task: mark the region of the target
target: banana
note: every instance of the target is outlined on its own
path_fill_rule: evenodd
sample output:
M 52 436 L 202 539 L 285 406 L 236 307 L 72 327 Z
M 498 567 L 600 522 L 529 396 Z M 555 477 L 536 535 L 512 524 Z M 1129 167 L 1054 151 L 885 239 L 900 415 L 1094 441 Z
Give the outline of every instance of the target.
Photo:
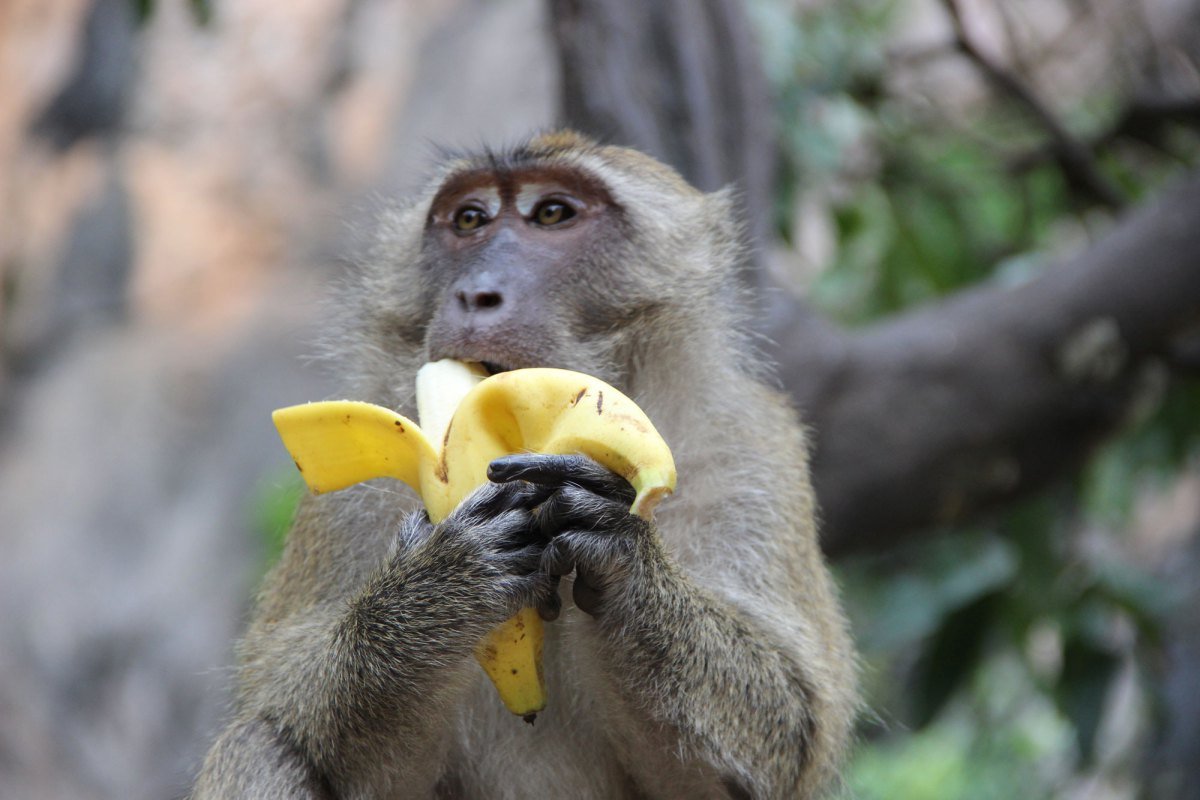
M 454 454 L 456 469 L 447 478 L 455 503 L 485 480 L 489 461 L 512 453 L 529 452 L 562 455 L 583 453 L 628 480 L 637 493 L 630 511 L 649 520 L 657 503 L 675 488 L 676 474 L 671 452 L 644 412 L 629 398 L 606 383 L 583 373 L 551 368 L 533 368 L 500 373 L 483 381 L 462 399 L 446 437 L 445 453 Z M 478 419 L 482 424 L 467 423 Z
M 453 416 L 462 399 L 478 384 L 489 376 L 482 365 L 450 359 L 443 359 L 436 362 L 427 363 L 418 370 L 416 378 L 416 389 L 418 416 L 421 429 L 427 438 L 441 447 Z
M 675 488 L 676 474 L 670 450 L 642 410 L 624 394 L 600 380 L 578 372 L 547 368 L 521 369 L 486 377 L 479 369 L 450 359 L 425 365 L 417 374 L 419 425 L 387 408 L 356 401 L 318 402 L 279 409 L 273 413 L 274 424 L 310 490 L 316 493 L 337 490 L 374 477 L 393 477 L 417 490 L 433 522 L 444 520 L 468 494 L 487 481 L 486 470 L 491 460 L 514 453 L 585 454 L 627 479 L 637 492 L 630 511 L 649 520 L 657 503 Z M 490 632 L 475 654 L 508 709 L 530 721 L 546 705 L 542 665 L 543 624 L 535 610 L 527 607 Z

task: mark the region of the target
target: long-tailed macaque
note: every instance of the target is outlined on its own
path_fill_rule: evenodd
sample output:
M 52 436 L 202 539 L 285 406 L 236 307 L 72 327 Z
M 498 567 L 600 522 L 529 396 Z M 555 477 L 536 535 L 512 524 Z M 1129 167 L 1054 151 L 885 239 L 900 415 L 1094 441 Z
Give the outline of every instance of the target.
M 679 473 L 678 492 L 659 507 L 654 524 L 629 514 L 629 486 L 587 458 L 519 455 L 494 463 L 490 482 L 434 527 L 407 488 L 384 481 L 302 501 L 282 559 L 268 576 L 240 650 L 235 714 L 205 762 L 195 790 L 198 798 L 591 798 L 814 797 L 831 787 L 856 708 L 854 655 L 836 593 L 818 547 L 804 432 L 746 333 L 747 306 L 736 273 L 745 256 L 731 193 L 702 194 L 649 156 L 563 132 L 540 136 L 510 151 L 448 158 L 414 202 L 384 214 L 377 244 L 358 272 L 345 325 L 332 342 L 348 373 L 344 394 L 414 415 L 414 371 L 426 361 L 449 357 L 484 363 L 489 371 L 551 365 L 591 373 L 626 392 L 646 411 L 673 450 Z M 544 651 L 550 704 L 532 727 L 504 709 L 472 654 L 486 631 L 530 604 L 551 616 Z

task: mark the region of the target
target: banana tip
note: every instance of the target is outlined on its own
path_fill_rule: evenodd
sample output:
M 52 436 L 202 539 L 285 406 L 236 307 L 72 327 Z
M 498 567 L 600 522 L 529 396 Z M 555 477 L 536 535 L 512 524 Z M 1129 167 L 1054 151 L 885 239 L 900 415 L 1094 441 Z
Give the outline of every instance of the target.
M 672 491 L 671 487 L 666 485 L 652 485 L 641 490 L 637 495 L 630 509 L 631 513 L 648 520 L 652 518 L 654 509 L 664 497 Z

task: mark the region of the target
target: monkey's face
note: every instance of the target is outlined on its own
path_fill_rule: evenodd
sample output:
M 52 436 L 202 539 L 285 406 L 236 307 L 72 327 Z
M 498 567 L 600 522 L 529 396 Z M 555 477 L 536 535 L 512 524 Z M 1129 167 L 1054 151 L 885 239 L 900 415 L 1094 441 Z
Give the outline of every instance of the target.
M 485 363 L 493 372 L 537 365 L 584 371 L 628 390 L 638 374 L 653 374 L 655 364 L 677 358 L 669 343 L 695 343 L 697 327 L 709 330 L 730 297 L 740 250 L 738 230 L 729 193 L 701 194 L 668 167 L 634 150 L 598 144 L 565 130 L 537 137 L 511 151 L 463 156 L 441 165 L 439 176 L 414 203 L 385 214 L 376 248 L 362 273 L 348 330 L 357 332 L 357 373 L 367 392 L 389 403 L 387 392 L 403 397 L 420 362 L 450 357 Z
M 492 372 L 531 366 L 560 366 L 616 377 L 621 323 L 644 306 L 624 258 L 630 236 L 623 208 L 615 201 L 605 182 L 573 165 L 534 163 L 501 168 L 491 165 L 458 171 L 444 181 L 429 207 L 422 247 L 422 268 L 427 289 L 426 308 L 432 311 L 424 341 L 431 360 L 449 357 L 482 362 Z

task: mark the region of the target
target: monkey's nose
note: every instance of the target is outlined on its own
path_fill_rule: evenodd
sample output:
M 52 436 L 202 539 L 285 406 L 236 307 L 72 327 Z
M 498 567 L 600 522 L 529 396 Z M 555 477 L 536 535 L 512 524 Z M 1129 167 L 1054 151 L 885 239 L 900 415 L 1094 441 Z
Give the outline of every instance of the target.
M 474 291 L 457 290 L 456 297 L 461 309 L 465 312 L 473 312 L 497 308 L 503 304 L 503 296 L 498 291 L 482 290 Z

